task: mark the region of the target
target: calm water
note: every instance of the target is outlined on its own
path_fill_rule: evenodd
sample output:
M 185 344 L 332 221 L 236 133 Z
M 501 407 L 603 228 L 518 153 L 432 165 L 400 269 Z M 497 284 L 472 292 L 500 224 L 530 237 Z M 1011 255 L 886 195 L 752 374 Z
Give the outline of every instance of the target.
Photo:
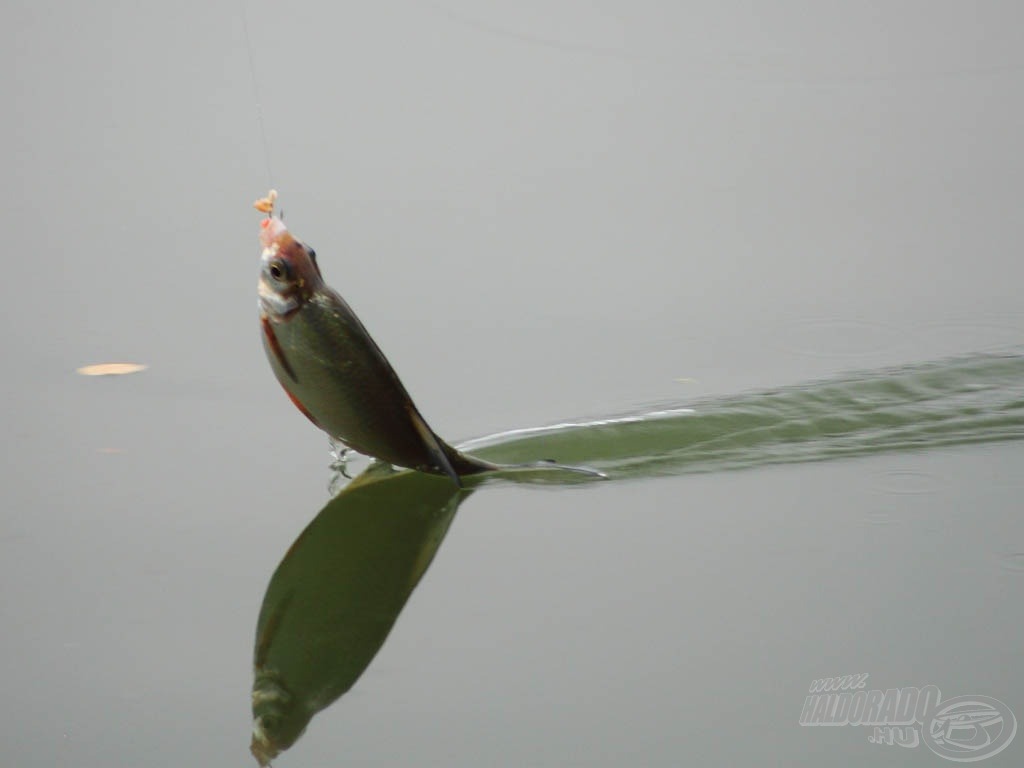
M 241 7 L 183 3 L 136 10 L 100 3 L 77 9 L 14 3 L 3 27 L 6 183 L 0 190 L 8 243 L 3 380 L 8 447 L 0 499 L 0 659 L 5 766 L 251 765 L 252 689 L 288 692 L 263 729 L 285 746 L 307 720 L 308 730 L 274 765 L 947 765 L 924 741 L 915 747 L 871 743 L 871 726 L 801 727 L 809 686 L 818 678 L 867 673 L 866 690 L 937 686 L 943 697 L 992 697 L 1024 719 L 1021 598 L 1024 591 L 1024 263 L 1021 256 L 1022 10 L 1015 4 L 828 9 L 791 2 L 760 16 L 731 3 L 382 4 L 366 7 L 245 5 L 270 164 L 264 155 Z M 247 205 L 274 183 L 291 227 L 316 247 L 326 277 L 360 314 L 439 433 L 497 460 L 549 457 L 601 467 L 610 481 L 558 483 L 552 475 L 495 478 L 458 496 L 442 481 L 373 472 L 331 499 L 328 444 L 285 400 L 262 357 L 254 316 L 258 217 Z M 148 363 L 136 376 L 87 380 L 75 368 L 112 359 Z M 1024 741 L 1019 735 L 983 766 L 1020 766 Z

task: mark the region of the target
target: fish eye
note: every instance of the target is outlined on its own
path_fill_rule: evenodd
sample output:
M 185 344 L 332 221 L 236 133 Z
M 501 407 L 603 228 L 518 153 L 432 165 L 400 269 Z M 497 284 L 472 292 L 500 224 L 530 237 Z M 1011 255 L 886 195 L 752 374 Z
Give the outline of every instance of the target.
M 290 271 L 286 263 L 279 259 L 270 262 L 268 269 L 269 273 L 274 280 L 282 281 L 290 279 Z

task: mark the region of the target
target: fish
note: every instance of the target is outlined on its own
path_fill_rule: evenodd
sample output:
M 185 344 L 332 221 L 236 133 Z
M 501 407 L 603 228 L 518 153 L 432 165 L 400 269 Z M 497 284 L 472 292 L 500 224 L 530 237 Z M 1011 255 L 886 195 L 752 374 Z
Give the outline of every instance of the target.
M 440 548 L 461 504 L 475 491 L 456 488 L 444 477 L 409 471 L 393 474 L 375 463 L 329 501 L 288 548 L 266 588 L 258 619 L 254 644 L 252 702 L 253 726 L 250 750 L 261 766 L 265 766 L 299 739 L 313 718 L 352 688 L 377 655 L 412 594 Z
M 261 220 L 259 238 L 262 250 L 258 289 L 260 328 L 264 350 L 275 376 L 296 408 L 323 432 L 357 452 L 398 467 L 447 476 L 457 487 L 463 487 L 463 477 L 489 472 L 543 469 L 562 470 L 604 479 L 605 475 L 595 469 L 559 464 L 549 459 L 519 464 L 495 464 L 460 451 L 438 436 L 425 420 L 389 361 L 346 301 L 324 281 L 314 249 L 294 236 L 273 211 L 276 191 L 253 204 L 268 216 Z

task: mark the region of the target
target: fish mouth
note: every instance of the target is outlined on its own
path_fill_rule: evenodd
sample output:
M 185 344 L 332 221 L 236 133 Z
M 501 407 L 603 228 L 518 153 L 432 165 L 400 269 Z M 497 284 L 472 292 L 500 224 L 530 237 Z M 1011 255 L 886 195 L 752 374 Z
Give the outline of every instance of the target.
M 261 222 L 259 238 L 260 242 L 265 248 L 269 248 L 278 243 L 287 231 L 287 228 L 281 219 L 275 216 L 270 216 Z

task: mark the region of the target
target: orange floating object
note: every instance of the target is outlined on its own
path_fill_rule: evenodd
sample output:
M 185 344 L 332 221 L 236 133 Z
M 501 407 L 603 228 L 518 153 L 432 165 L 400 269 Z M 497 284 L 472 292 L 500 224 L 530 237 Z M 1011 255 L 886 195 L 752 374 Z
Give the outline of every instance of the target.
M 121 363 L 105 363 L 89 365 L 78 368 L 77 371 L 80 375 L 89 376 L 124 375 L 136 373 L 144 370 L 148 367 L 143 364 L 119 362 Z

